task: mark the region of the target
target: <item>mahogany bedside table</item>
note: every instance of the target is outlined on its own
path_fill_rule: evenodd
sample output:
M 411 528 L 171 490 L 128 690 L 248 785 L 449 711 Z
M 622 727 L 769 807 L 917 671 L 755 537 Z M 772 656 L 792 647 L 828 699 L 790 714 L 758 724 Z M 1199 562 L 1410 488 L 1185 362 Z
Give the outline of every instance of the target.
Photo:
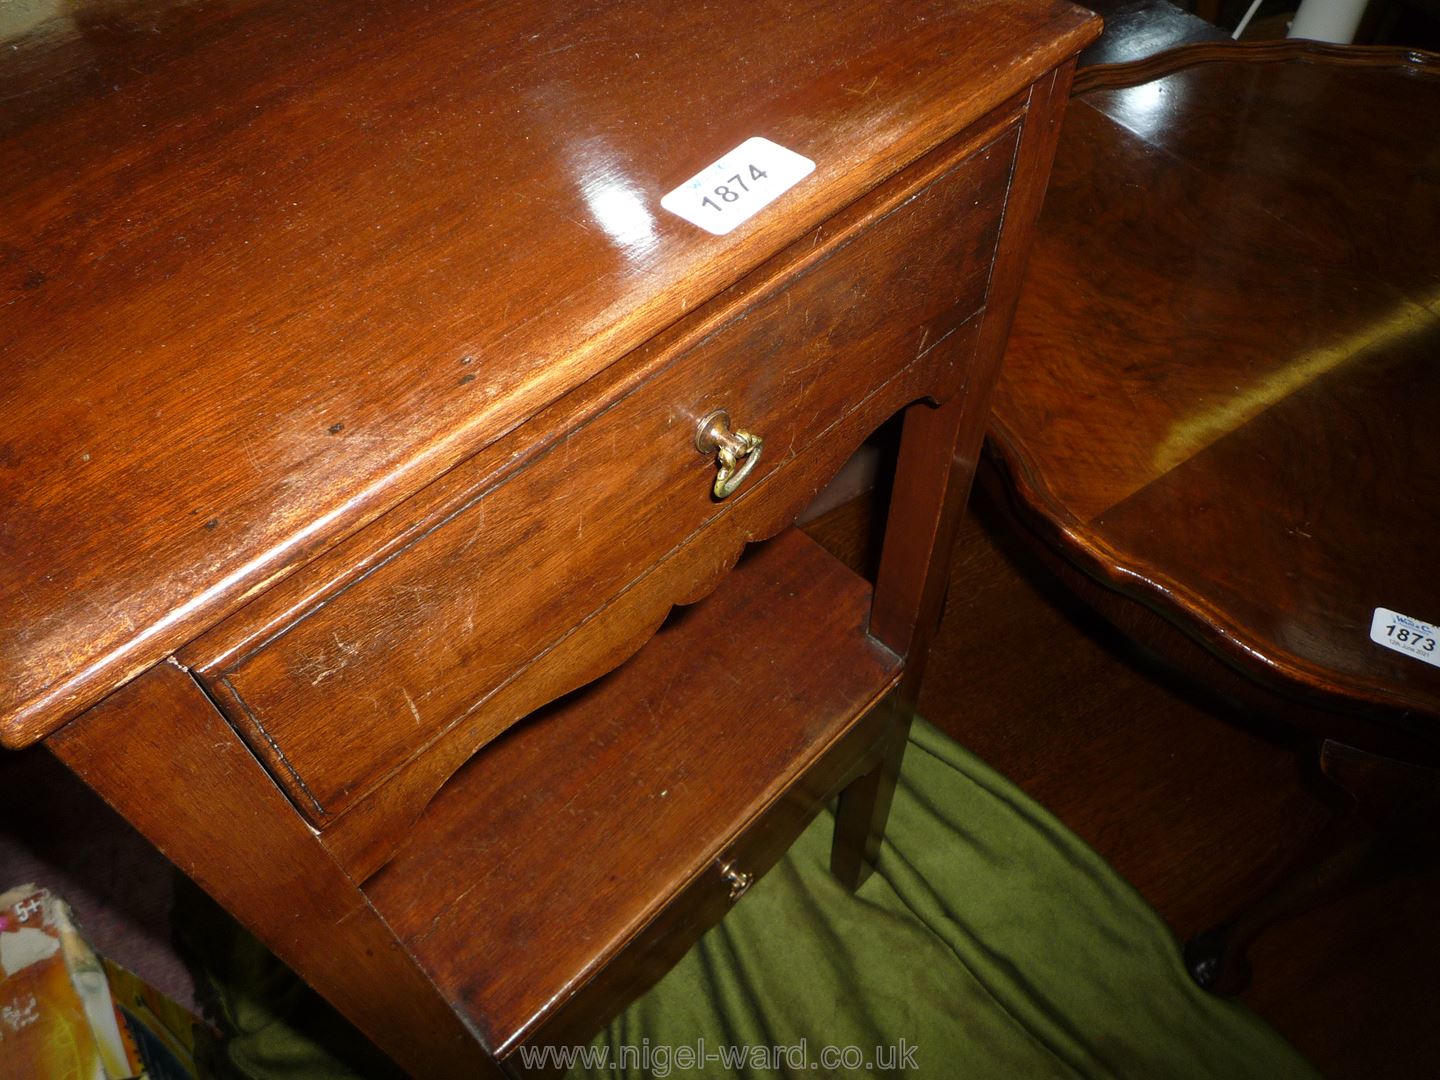
M 6 745 L 45 744 L 409 1071 L 427 1077 L 515 1070 L 518 1045 L 583 1039 L 657 976 L 773 862 L 823 801 L 843 788 L 834 868 L 857 884 L 880 839 L 955 521 L 967 492 L 1076 53 L 1098 32 L 1096 19 L 1064 3 L 781 2 L 745 20 L 708 5 L 459 3 L 343 5 L 217 0 L 84 6 L 13 37 L 0 68 L 3 272 L 0 414 L 0 732 Z M 904 431 L 881 567 L 873 590 L 788 525 L 870 431 L 903 409 Z

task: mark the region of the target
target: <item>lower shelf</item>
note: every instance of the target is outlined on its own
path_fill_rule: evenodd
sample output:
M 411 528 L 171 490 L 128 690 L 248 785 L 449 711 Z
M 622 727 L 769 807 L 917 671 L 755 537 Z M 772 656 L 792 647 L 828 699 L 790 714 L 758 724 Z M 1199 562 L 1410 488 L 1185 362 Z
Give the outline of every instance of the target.
M 809 539 L 793 530 L 750 551 L 712 597 L 678 613 L 635 658 L 610 675 L 527 719 L 470 761 L 438 796 L 392 863 L 365 887 L 374 906 L 492 1052 L 502 1058 L 526 1041 L 579 1041 L 667 969 L 748 883 L 777 859 L 826 798 L 874 762 L 885 727 L 885 709 L 873 709 L 900 677 L 901 660 L 866 634 L 871 589 Z

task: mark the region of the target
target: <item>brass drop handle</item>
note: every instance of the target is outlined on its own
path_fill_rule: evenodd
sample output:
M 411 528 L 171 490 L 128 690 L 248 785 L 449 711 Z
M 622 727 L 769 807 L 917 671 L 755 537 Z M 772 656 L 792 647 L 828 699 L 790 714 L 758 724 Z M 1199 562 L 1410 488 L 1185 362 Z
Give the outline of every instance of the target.
M 695 440 L 696 448 L 704 454 L 716 453 L 717 471 L 712 491 L 716 499 L 725 499 L 745 480 L 759 460 L 764 440 L 748 431 L 731 431 L 729 414 L 721 409 L 707 415 L 699 424 Z
M 730 886 L 729 893 L 729 900 L 736 901 L 744 895 L 753 883 L 755 877 L 752 873 L 740 871 L 732 861 L 728 860 L 720 864 L 719 868 L 722 879 Z

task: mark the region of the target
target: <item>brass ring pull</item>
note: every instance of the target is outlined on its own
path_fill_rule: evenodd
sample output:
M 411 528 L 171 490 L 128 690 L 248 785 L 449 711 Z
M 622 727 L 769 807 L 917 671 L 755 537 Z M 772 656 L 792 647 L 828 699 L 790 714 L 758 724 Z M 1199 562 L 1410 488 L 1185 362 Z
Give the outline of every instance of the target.
M 748 431 L 731 431 L 729 414 L 722 410 L 716 410 L 700 421 L 695 440 L 696 449 L 705 454 L 716 453 L 718 467 L 712 491 L 716 499 L 725 499 L 745 480 L 759 460 L 764 440 Z
M 732 902 L 738 900 L 747 892 L 754 880 L 753 874 L 741 871 L 734 866 L 733 862 L 727 860 L 719 866 L 722 880 L 729 885 L 729 898 Z

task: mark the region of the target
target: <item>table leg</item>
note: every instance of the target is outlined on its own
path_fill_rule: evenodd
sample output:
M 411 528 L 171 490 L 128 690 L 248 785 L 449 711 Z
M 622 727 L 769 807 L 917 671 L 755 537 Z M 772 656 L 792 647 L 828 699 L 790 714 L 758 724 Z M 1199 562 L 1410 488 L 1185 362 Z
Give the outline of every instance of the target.
M 1073 72 L 1073 60 L 1031 88 L 992 274 L 990 296 L 1001 298 L 986 308 L 972 357 L 962 359 L 966 383 L 939 405 L 918 401 L 906 410 L 870 622 L 870 634 L 907 660 L 902 682 L 887 706 L 897 710 L 880 765 L 851 783 L 840 795 L 831 864 L 833 873 L 849 888 L 859 888 L 874 866 L 887 819 L 931 637 L 939 620 L 955 533 L 973 478 L 1035 223 L 1043 199 Z
M 1194 937 L 1184 948 L 1186 967 L 1199 985 L 1218 994 L 1236 994 L 1249 984 L 1251 971 L 1247 948 L 1267 927 L 1310 910 L 1356 887 L 1385 880 L 1426 856 L 1435 856 L 1434 828 L 1440 815 L 1440 771 L 1365 752 L 1328 739 L 1319 751 L 1322 774 L 1346 795 L 1346 803 L 1306 851 L 1268 892 L 1225 922 Z
M 898 695 L 892 694 L 881 707 L 892 711 L 883 740 L 883 756 L 878 764 L 845 787 L 839 795 L 831 854 L 831 872 L 848 888 L 855 890 L 863 883 L 875 866 L 908 738 L 912 711 L 901 704 Z
M 348 878 L 188 673 L 169 663 L 157 666 L 48 739 L 46 746 L 187 874 L 414 1076 L 479 1078 L 500 1075 L 480 1045 L 395 938 L 354 882 Z

